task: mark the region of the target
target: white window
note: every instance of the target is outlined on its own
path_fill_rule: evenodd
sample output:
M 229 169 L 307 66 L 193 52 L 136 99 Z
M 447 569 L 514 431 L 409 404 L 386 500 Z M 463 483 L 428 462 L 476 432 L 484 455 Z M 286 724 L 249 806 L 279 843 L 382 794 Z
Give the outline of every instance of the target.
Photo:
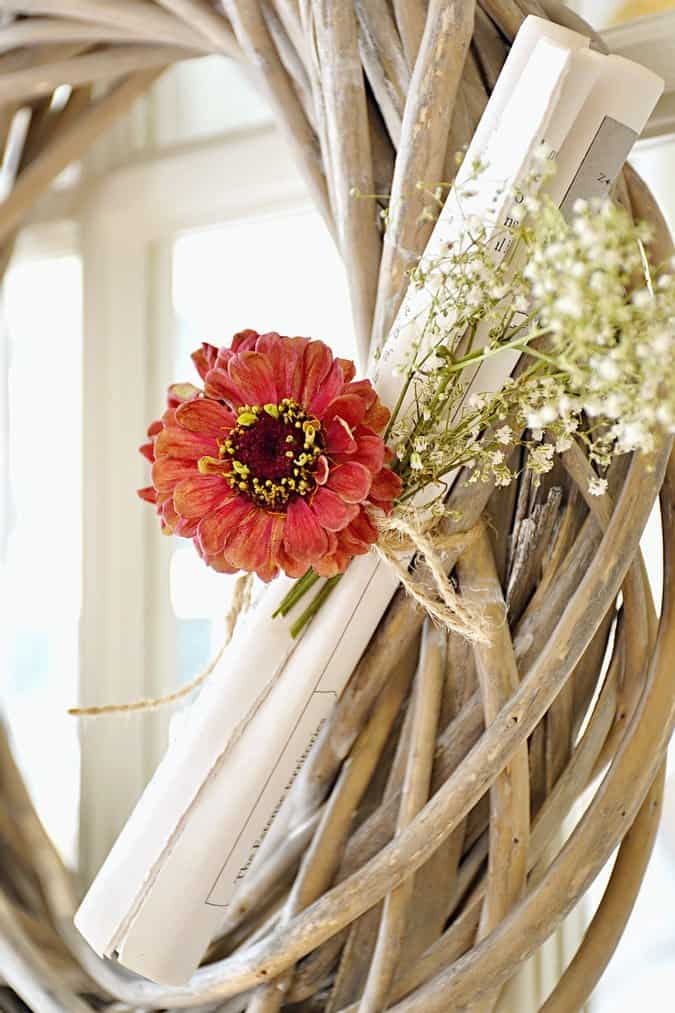
M 76 252 L 55 248 L 50 255 L 43 246 L 40 256 L 20 251 L 8 273 L 4 290 L 3 344 L 0 348 L 0 382 L 7 397 L 2 396 L 3 476 L 0 505 L 0 598 L 4 624 L 0 652 L 2 704 L 11 727 L 17 755 L 47 828 L 69 861 L 75 859 L 79 785 L 79 752 L 76 726 L 65 710 L 77 700 L 79 659 L 78 634 L 81 599 L 81 501 L 82 363 L 81 262 Z

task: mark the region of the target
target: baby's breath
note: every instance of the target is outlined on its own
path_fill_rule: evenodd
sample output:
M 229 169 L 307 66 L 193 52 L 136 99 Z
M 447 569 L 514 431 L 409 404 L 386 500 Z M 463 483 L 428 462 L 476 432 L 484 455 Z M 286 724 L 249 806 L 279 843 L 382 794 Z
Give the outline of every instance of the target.
M 651 237 L 647 225 L 633 223 L 626 211 L 608 199 L 576 202 L 569 222 L 540 191 L 541 180 L 551 170 L 547 154 L 543 152 L 528 183 L 517 196 L 522 216 L 513 215 L 503 231 L 508 254 L 497 259 L 494 236 L 479 219 L 466 218 L 467 241 L 447 245 L 435 259 L 423 258 L 412 273 L 412 283 L 430 294 L 430 308 L 421 334 L 399 367 L 411 407 L 394 415 L 389 434 L 408 498 L 424 486 L 437 486 L 442 498 L 445 475 L 462 465 L 472 470 L 471 480 L 507 485 L 518 474 L 512 451 L 517 446 L 526 446 L 525 465 L 537 480 L 552 468 L 555 457 L 580 440 L 596 470 L 588 491 L 597 496 L 606 492 L 605 470 L 614 456 L 631 452 L 651 453 L 661 433 L 675 434 L 675 304 L 674 263 L 652 272 L 645 253 Z M 485 360 L 508 351 L 523 353 L 518 373 L 492 395 L 470 390 L 478 369 Z M 442 203 L 442 191 L 427 187 L 437 205 Z M 475 176 L 485 168 L 477 164 Z

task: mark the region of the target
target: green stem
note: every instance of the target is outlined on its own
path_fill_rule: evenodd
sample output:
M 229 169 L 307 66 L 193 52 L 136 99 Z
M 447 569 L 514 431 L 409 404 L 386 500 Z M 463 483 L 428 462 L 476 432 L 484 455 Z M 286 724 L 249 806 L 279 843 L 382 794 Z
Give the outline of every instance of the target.
M 272 618 L 279 616 L 286 616 L 301 599 L 314 585 L 321 578 L 311 568 L 300 578 L 299 578 L 274 612 Z
M 290 635 L 294 640 L 319 610 L 341 578 L 343 574 L 339 574 L 328 579 L 322 588 L 307 607 L 290 628 Z
M 384 442 L 387 443 L 391 432 L 401 408 L 403 401 L 408 390 L 414 374 L 414 372 L 409 372 L 395 405 L 391 413 L 388 424 L 383 435 Z

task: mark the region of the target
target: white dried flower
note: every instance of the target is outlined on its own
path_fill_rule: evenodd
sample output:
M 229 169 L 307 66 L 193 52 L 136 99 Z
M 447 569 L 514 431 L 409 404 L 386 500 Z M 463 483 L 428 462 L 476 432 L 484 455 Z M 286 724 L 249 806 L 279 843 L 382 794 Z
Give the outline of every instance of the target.
M 514 437 L 513 431 L 510 426 L 506 425 L 501 427 L 496 431 L 495 436 L 496 441 L 503 445 L 509 445 L 512 441 Z
M 605 494 L 607 490 L 607 480 L 596 476 L 590 479 L 588 485 L 588 490 L 591 495 L 596 496 L 601 496 Z

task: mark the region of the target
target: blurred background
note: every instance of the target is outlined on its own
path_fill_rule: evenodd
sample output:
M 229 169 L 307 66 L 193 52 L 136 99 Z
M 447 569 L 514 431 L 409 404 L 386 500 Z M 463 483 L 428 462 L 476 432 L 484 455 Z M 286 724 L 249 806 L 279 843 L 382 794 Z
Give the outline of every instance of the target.
M 0 592 L 4 631 L 0 648 L 0 701 L 11 722 L 16 753 L 45 823 L 66 859 L 86 882 L 92 877 L 166 747 L 168 714 L 115 716 L 80 725 L 65 712 L 73 704 L 121 702 L 160 694 L 195 676 L 222 640 L 231 580 L 206 570 L 188 542 L 162 538 L 154 516 L 133 494 L 149 480 L 137 448 L 148 422 L 161 411 L 167 383 L 195 379 L 188 354 L 204 340 L 219 344 L 244 327 L 323 337 L 340 356 L 354 354 L 347 291 L 338 256 L 311 204 L 263 99 L 240 69 L 224 59 L 210 57 L 171 69 L 82 163 L 71 165 L 32 214 L 4 283 L 0 329 Z M 593 1013 L 632 1011 L 647 999 L 655 1010 L 670 1009 L 669 989 L 675 988 L 675 780 L 671 777 L 664 820 L 650 871 L 630 927 L 590 1007 Z M 611 47 L 668 75 L 668 91 L 633 158 L 675 227 L 675 4 L 665 0 L 590 0 L 573 5 L 605 35 Z M 645 552 L 656 595 L 660 593 L 657 520 L 645 535 Z M 14 169 L 9 156 L 0 170 L 0 200 Z M 19 114 L 14 123 L 18 138 L 26 125 Z M 41 744 L 49 741 L 49 762 L 44 765 Z

